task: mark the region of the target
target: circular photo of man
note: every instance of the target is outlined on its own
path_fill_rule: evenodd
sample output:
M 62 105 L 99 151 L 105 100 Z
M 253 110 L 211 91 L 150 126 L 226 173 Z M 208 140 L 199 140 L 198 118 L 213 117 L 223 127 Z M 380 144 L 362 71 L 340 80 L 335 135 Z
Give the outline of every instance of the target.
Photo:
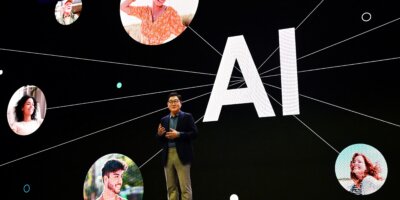
M 121 0 L 120 9 L 120 14 L 122 23 L 127 33 L 135 40 L 146 45 L 159 45 L 171 41 L 181 34 L 191 22 L 197 9 L 198 4 L 198 0 Z
M 59 23 L 63 25 L 69 25 L 73 23 L 79 18 L 82 8 L 82 4 L 81 0 L 61 0 L 63 1 L 58 1 L 55 8 L 55 17 L 58 22 Z
M 89 170 L 85 178 L 83 194 L 85 200 L 110 200 L 108 199 L 117 200 L 142 200 L 144 191 L 143 186 L 143 180 L 138 166 L 127 156 L 120 154 L 108 154 L 98 159 Z

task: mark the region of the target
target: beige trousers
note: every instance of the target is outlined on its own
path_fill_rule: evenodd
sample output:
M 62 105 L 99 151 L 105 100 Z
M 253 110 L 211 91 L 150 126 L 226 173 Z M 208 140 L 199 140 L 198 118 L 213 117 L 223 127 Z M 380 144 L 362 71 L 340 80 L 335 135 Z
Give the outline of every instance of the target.
M 165 175 L 168 195 L 168 200 L 179 200 L 180 195 L 182 200 L 192 200 L 192 192 L 190 174 L 190 170 L 191 164 L 183 165 L 180 160 L 177 153 L 176 148 L 168 148 L 168 159 L 167 164 L 164 168 Z M 180 188 L 181 194 L 178 193 Z

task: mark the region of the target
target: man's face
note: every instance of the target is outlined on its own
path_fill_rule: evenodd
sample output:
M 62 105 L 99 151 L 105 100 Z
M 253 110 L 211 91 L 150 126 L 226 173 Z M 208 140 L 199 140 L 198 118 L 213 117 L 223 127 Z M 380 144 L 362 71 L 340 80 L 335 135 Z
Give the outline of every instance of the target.
M 64 5 L 64 12 L 66 13 L 70 13 L 72 10 L 72 3 L 70 2 L 66 2 Z
M 119 194 L 122 184 L 122 177 L 124 170 L 118 170 L 114 172 L 110 172 L 107 176 L 107 181 L 105 181 L 106 186 L 108 189 L 109 190 L 115 193 L 115 194 Z
M 181 107 L 182 106 L 180 101 L 177 96 L 172 96 L 171 98 L 170 96 L 167 104 L 170 111 L 170 112 L 175 114 L 179 112 Z

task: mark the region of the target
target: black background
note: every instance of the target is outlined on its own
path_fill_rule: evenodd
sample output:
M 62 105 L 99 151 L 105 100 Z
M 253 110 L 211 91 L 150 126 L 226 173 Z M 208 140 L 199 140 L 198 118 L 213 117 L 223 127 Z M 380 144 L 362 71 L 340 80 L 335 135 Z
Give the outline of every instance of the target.
M 1 199 L 83 199 L 83 183 L 90 166 L 101 156 L 111 153 L 119 153 L 129 156 L 139 167 L 160 150 L 154 136 L 160 118 L 168 113 L 167 109 L 147 116 L 150 112 L 166 107 L 167 92 L 148 96 L 61 108 L 56 107 L 72 104 L 213 83 L 215 76 L 142 68 L 131 66 L 10 51 L 17 50 L 83 58 L 210 73 L 217 73 L 221 56 L 189 29 L 171 42 L 158 46 L 145 46 L 131 39 L 125 31 L 120 20 L 119 1 L 103 0 L 83 0 L 82 14 L 76 22 L 69 26 L 59 25 L 54 17 L 55 0 L 8 1 L 1 2 L 0 55 L 0 68 L 4 73 L 0 78 L 0 114 L 0 163 L 5 163 L 45 149 L 51 149 L 0 167 L 1 181 Z M 231 194 L 237 194 L 240 199 L 356 199 L 360 198 L 344 190 L 337 180 L 334 169 L 338 154 L 292 116 L 282 116 L 281 107 L 270 98 L 277 116 L 269 118 L 258 118 L 253 105 L 224 106 L 218 122 L 198 123 L 199 137 L 195 142 L 195 159 L 192 169 L 192 180 L 194 199 L 229 199 Z M 256 65 L 260 66 L 278 46 L 278 30 L 298 26 L 321 1 L 317 0 L 297 1 L 291 0 L 269 1 L 212 1 L 200 0 L 196 14 L 190 26 L 222 54 L 228 36 L 244 35 Z M 399 124 L 399 59 L 299 74 L 298 79 L 300 93 L 391 122 Z M 399 177 L 398 135 L 400 127 L 369 118 L 300 97 L 300 119 L 340 152 L 351 144 L 362 143 L 372 145 L 382 153 L 388 164 L 388 176 L 384 186 L 377 192 L 361 199 L 385 199 L 395 196 Z M 396 19 L 400 17 L 395 1 L 352 1 L 324 1 L 296 31 L 297 53 L 298 58 Z M 298 71 L 395 57 L 400 56 L 400 20 L 387 25 L 298 61 Z M 14 134 L 9 127 L 6 116 L 9 99 L 18 88 L 27 84 L 37 86 L 45 93 L 48 109 L 44 122 L 35 134 L 23 137 Z M 160 156 L 156 157 L 141 168 L 144 184 L 144 199 L 166 199 L 166 187 Z M 185 103 L 182 109 L 192 113 L 197 121 L 204 115 L 209 94 Z M 211 92 L 212 86 L 180 91 L 185 100 Z M 260 73 L 279 66 L 279 51 L 260 69 Z M 262 79 L 266 83 L 280 87 L 280 75 Z M 266 91 L 280 102 L 279 90 L 266 86 Z M 368 22 L 363 22 L 360 15 L 369 11 L 373 18 Z M 22 188 L 26 184 L 31 184 L 31 191 L 25 195 Z M 123 85 L 120 90 L 115 85 L 120 81 Z M 56 148 L 50 148 L 68 141 L 72 141 Z M 267 74 L 279 74 L 278 69 Z M 71 140 L 94 133 L 76 141 Z

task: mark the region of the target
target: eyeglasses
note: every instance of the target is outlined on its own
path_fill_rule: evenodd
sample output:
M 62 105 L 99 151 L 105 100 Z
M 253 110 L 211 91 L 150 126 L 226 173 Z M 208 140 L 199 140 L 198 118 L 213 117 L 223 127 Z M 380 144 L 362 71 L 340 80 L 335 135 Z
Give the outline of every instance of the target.
M 181 101 L 177 99 L 174 100 L 169 100 L 168 103 L 171 104 L 175 104 Z

